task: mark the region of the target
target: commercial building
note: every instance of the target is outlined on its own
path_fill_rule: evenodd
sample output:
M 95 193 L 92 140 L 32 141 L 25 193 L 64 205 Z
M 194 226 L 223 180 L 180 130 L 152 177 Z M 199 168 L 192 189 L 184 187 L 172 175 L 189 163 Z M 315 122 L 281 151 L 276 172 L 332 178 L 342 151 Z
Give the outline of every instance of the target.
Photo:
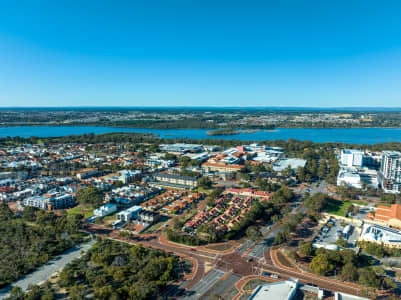
M 335 292 L 334 296 L 334 300 L 368 300 L 368 298 L 361 297 L 348 294 L 340 292 Z
M 294 158 L 288 158 L 284 159 L 281 159 L 274 163 L 273 166 L 273 170 L 277 172 L 280 172 L 285 170 L 289 167 L 291 167 L 292 170 L 296 170 L 299 167 L 305 167 L 306 163 L 306 160 L 302 159 Z
M 358 172 L 349 171 L 345 169 L 340 169 L 337 179 L 337 186 L 346 185 L 356 188 L 362 188 L 361 176 L 360 175 Z
M 401 229 L 401 205 L 399 204 L 394 204 L 389 207 L 387 206 L 378 206 L 374 214 L 370 213 L 366 215 L 366 220 L 372 222 L 379 224 L 379 225 L 388 226 L 399 228 Z
M 293 299 L 296 293 L 298 286 L 298 281 L 293 279 L 288 280 L 280 282 L 264 284 L 257 287 L 249 298 L 249 300 L 263 300 L 267 299 L 282 300 L 289 300 Z
M 395 229 L 375 224 L 365 223 L 362 228 L 362 231 L 360 236 L 360 240 L 372 242 L 380 244 L 392 248 L 401 248 L 401 231 L 395 230 Z
M 364 152 L 359 150 L 347 149 L 342 149 L 341 152 L 341 163 L 343 166 L 352 167 L 361 167 L 363 166 L 364 158 Z
M 219 163 L 207 162 L 203 164 L 202 165 L 202 171 L 206 173 L 214 173 L 212 172 L 221 173 L 233 173 L 241 170 L 245 167 L 243 165 L 231 164 Z
M 163 144 L 159 146 L 160 150 L 168 152 L 177 153 L 197 152 L 201 151 L 202 149 L 202 145 L 193 144 L 177 143 L 175 144 Z
M 382 161 L 379 176 L 380 185 L 385 192 L 396 193 L 401 193 L 401 152 L 395 151 L 382 151 Z
M 117 211 L 117 206 L 116 204 L 108 203 L 98 208 L 93 211 L 95 216 L 103 217 L 111 214 Z

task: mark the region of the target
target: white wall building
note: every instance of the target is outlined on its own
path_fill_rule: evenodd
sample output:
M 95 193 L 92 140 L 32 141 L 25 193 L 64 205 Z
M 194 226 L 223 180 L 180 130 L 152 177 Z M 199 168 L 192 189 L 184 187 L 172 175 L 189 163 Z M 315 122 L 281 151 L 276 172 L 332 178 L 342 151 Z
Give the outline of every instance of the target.
M 117 211 L 117 206 L 116 204 L 108 203 L 98 208 L 93 211 L 95 216 L 103 217 L 111 214 Z
M 364 152 L 359 150 L 347 149 L 342 149 L 341 152 L 341 163 L 343 166 L 352 167 L 361 167 L 363 166 Z
M 362 228 L 362 231 L 360 236 L 360 240 L 364 240 L 381 244 L 388 247 L 401 248 L 401 231 L 391 228 L 375 224 L 365 223 Z
M 140 206 L 133 206 L 131 207 L 118 213 L 117 214 L 117 220 L 119 220 L 125 222 L 129 222 L 133 219 L 137 219 L 138 218 L 138 214 L 142 209 L 142 207 Z
M 288 280 L 280 282 L 264 284 L 257 287 L 249 298 L 249 300 L 263 300 L 267 299 L 282 300 L 289 300 L 293 299 L 296 293 L 298 286 L 298 281 L 293 279 Z
M 343 184 L 356 188 L 362 188 L 361 176 L 356 172 L 349 171 L 345 169 L 341 169 L 339 172 L 337 179 L 337 186 L 341 186 Z

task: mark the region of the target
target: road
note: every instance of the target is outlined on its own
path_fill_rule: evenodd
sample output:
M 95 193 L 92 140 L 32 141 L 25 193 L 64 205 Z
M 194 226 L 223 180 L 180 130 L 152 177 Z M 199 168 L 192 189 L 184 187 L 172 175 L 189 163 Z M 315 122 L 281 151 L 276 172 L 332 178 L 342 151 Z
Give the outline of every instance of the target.
M 61 255 L 51 260 L 33 272 L 26 275 L 22 278 L 10 285 L 1 290 L 0 291 L 0 299 L 6 298 L 9 294 L 9 291 L 15 286 L 21 287 L 23 291 L 26 291 L 29 285 L 37 285 L 42 283 L 46 281 L 54 274 L 61 270 L 69 263 L 73 260 L 77 258 L 81 257 L 81 251 L 85 252 L 90 249 L 95 242 L 93 239 L 89 242 L 78 245 L 67 251 Z
M 181 299 L 197 299 L 201 297 L 203 295 L 216 283 L 221 279 L 226 272 L 223 271 L 218 269 L 214 269 L 209 272 L 209 273 L 190 289 L 187 292 L 188 296 L 181 297 Z

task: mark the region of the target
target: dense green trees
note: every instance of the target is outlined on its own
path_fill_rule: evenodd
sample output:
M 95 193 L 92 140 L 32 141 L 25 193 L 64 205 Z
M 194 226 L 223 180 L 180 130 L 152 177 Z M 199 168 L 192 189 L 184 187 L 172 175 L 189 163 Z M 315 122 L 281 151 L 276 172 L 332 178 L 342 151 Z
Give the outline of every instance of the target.
M 211 182 L 210 178 L 206 177 L 202 177 L 198 179 L 198 186 L 203 188 L 207 189 L 212 187 L 212 180 Z
M 29 209 L 22 218 L 14 214 L 7 206 L 2 204 L 0 208 L 0 288 L 14 281 L 23 275 L 33 270 L 37 267 L 45 263 L 54 256 L 60 254 L 74 245 L 83 238 L 78 233 L 80 225 L 80 218 L 63 216 L 57 217 L 54 213 L 40 210 Z M 29 220 L 29 224 L 24 220 Z
M 330 197 L 327 195 L 323 193 L 317 193 L 312 196 L 308 197 L 305 201 L 305 207 L 308 208 L 309 212 L 312 213 L 317 213 L 323 211 L 323 210 L 326 206 L 330 200 Z
M 89 188 L 82 189 L 78 191 L 77 196 L 77 201 L 82 204 L 90 204 L 96 207 L 100 206 L 103 204 L 104 200 L 104 196 L 102 192 L 98 189 L 94 187 L 87 187 Z
M 312 259 L 310 266 L 310 269 L 317 274 L 321 275 L 325 275 L 334 270 L 334 266 L 329 259 L 328 255 L 326 253 L 322 253 L 317 255 Z
M 300 246 L 300 252 L 304 255 L 309 256 L 313 255 L 314 251 L 314 250 L 311 243 L 309 242 L 307 243 L 305 243 Z
M 162 251 L 143 248 L 141 245 L 133 246 L 109 240 L 103 240 L 94 245 L 87 254 L 80 259 L 78 259 L 66 266 L 60 274 L 60 279 L 59 284 L 63 287 L 67 288 L 72 299 L 81 299 L 93 291 L 96 299 L 155 299 L 173 281 L 178 278 L 177 268 L 178 266 L 178 259 Z
M 262 235 L 258 228 L 255 226 L 251 226 L 247 228 L 246 233 L 247 236 L 250 240 L 255 241 L 262 237 Z

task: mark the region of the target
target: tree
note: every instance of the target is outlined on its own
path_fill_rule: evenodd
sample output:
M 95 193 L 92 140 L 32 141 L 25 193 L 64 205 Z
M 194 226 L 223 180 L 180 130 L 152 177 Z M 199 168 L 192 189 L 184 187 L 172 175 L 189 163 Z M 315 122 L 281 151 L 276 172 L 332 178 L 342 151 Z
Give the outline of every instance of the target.
M 288 238 L 287 234 L 285 232 L 279 231 L 275 237 L 274 242 L 275 245 L 279 245 L 284 243 L 287 242 Z
M 340 275 L 341 279 L 345 281 L 354 281 L 358 279 L 358 270 L 353 264 L 349 262 L 343 266 Z
M 250 240 L 255 241 L 262 237 L 262 235 L 258 228 L 255 226 L 251 226 L 247 228 L 246 233 L 247 236 Z
M 104 201 L 104 196 L 102 192 L 98 189 L 94 187 L 87 187 L 89 188 L 82 189 L 78 191 L 77 196 L 77 200 L 79 203 L 86 204 L 91 204 L 97 207 L 102 205 Z
M 85 299 L 85 296 L 86 294 L 84 285 L 76 285 L 78 284 L 74 285 L 69 289 L 69 295 L 72 300 L 81 300 Z
M 344 240 L 342 236 L 341 236 L 337 239 L 336 244 L 337 246 L 345 248 L 345 246 L 346 248 L 348 244 L 347 241 Z
M 208 189 L 209 188 L 212 186 L 212 180 L 211 182 L 210 178 L 206 177 L 202 177 L 198 179 L 198 186 L 201 187 Z
M 179 159 L 179 163 L 182 169 L 183 168 L 187 168 L 189 166 L 191 159 L 187 156 L 181 156 Z
M 300 260 L 300 256 L 298 255 L 297 251 L 293 250 L 289 252 L 289 257 L 290 257 L 296 261 L 296 262 Z
M 307 207 L 310 211 L 315 212 L 320 212 L 325 208 L 328 203 L 330 199 L 326 194 L 322 193 L 317 193 L 312 196 L 306 199 L 305 203 L 305 207 Z
M 372 287 L 377 288 L 380 286 L 380 282 L 376 275 L 376 273 L 370 268 L 362 268 L 358 270 L 359 275 L 359 279 L 358 279 L 361 284 Z
M 24 298 L 24 294 L 22 290 L 19 286 L 15 286 L 11 289 L 10 293 L 9 300 L 23 300 Z
M 310 269 L 315 273 L 319 275 L 325 275 L 330 272 L 334 270 L 334 267 L 330 262 L 327 254 L 319 254 L 313 258 L 310 265 Z
M 312 256 L 314 251 L 314 250 L 311 243 L 305 243 L 300 246 L 300 252 L 304 255 L 308 256 Z

